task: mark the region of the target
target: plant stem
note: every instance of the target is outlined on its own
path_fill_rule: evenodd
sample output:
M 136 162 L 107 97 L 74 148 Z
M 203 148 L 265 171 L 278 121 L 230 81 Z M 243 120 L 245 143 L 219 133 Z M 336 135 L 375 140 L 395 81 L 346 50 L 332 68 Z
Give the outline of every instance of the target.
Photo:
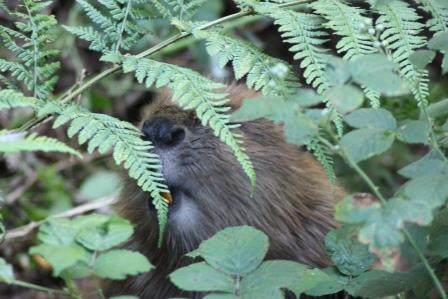
M 41 286 L 26 282 L 18 280 L 14 280 L 11 284 L 17 286 L 44 292 L 52 294 L 57 294 L 61 295 L 70 296 L 70 295 L 67 291 L 56 289 L 49 288 Z
M 81 85 L 66 96 L 61 99 L 62 102 L 68 102 L 104 78 L 120 70 L 121 69 L 120 65 L 115 65 L 98 74 L 86 82 Z M 193 34 L 190 32 L 181 32 L 142 52 L 136 55 L 136 57 L 141 58 L 151 55 L 180 40 Z M 242 11 L 214 20 L 196 28 L 198 30 L 204 30 L 217 25 L 249 15 L 254 14 L 254 11 L 250 10 Z M 35 118 L 28 122 L 16 131 L 21 132 L 29 130 L 47 119 L 50 116 L 44 116 L 46 117 Z M 277 5 L 277 7 L 282 8 L 292 7 L 314 1 L 315 0 L 297 0 Z
M 442 284 L 429 263 L 429 262 L 421 250 L 418 246 L 413 238 L 405 227 L 403 227 L 402 230 L 405 237 L 412 247 L 420 259 L 426 269 L 438 291 L 440 294 L 442 299 L 446 299 L 448 298 Z M 379 200 L 383 207 L 387 202 L 385 198 L 382 194 L 379 189 L 370 178 L 358 165 L 345 151 L 341 150 L 340 149 L 339 153 L 344 160 L 358 173 L 367 184 L 372 191 Z
M 423 115 L 427 122 L 429 126 L 429 131 L 431 147 L 440 154 L 440 155 L 445 162 L 448 162 L 448 160 L 439 145 L 437 141 L 436 135 L 433 128 L 433 122 L 429 115 L 425 106 L 423 105 L 420 106 Z

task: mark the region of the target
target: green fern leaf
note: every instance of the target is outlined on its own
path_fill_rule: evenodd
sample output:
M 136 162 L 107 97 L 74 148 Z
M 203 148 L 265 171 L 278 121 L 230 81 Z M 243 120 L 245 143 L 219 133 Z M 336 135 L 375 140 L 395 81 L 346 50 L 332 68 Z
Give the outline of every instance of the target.
M 23 83 L 33 96 L 39 99 L 44 99 L 51 93 L 57 80 L 56 73 L 61 63 L 53 61 L 60 52 L 51 48 L 51 43 L 55 40 L 55 36 L 52 31 L 57 22 L 54 16 L 42 14 L 41 11 L 46 10 L 51 2 L 38 0 L 24 0 L 23 5 L 15 12 L 11 14 L 16 20 L 15 24 L 16 30 L 0 25 L 0 38 L 3 43 L 3 47 L 10 51 L 16 59 L 12 59 L 8 60 L 0 59 L 0 72 L 9 74 L 3 75 L 1 81 L 7 87 L 17 86 L 17 81 Z
M 157 212 L 159 224 L 159 243 L 162 241 L 166 228 L 168 216 L 168 204 L 161 193 L 169 191 L 160 172 L 161 165 L 158 156 L 150 151 L 153 149 L 151 142 L 142 140 L 140 130 L 131 124 L 103 114 L 92 113 L 77 104 L 64 105 L 57 103 L 51 103 L 51 105 L 42 108 L 48 113 L 52 113 L 58 115 L 53 124 L 54 129 L 70 122 L 67 133 L 70 138 L 77 135 L 79 144 L 83 144 L 87 143 L 89 154 L 96 150 L 101 153 L 105 153 L 112 150 L 114 160 L 117 165 L 122 164 L 127 171 L 129 176 L 137 181 L 142 190 L 150 194 Z
M 441 4 L 441 1 L 427 0 L 416 0 L 416 2 L 420 4 L 420 8 L 432 15 L 432 18 L 429 19 L 426 24 L 429 29 L 434 32 L 441 32 L 448 31 L 448 5 Z
M 325 72 L 326 66 L 326 55 L 328 55 L 328 50 L 320 46 L 327 41 L 328 34 L 322 30 L 322 19 L 316 15 L 277 8 L 277 7 L 271 8 L 267 7 L 258 11 L 268 15 L 274 19 L 274 23 L 280 26 L 279 29 L 285 42 L 293 44 L 289 51 L 295 52 L 294 59 L 301 60 L 300 67 L 304 69 L 303 75 L 306 79 L 307 84 L 311 85 L 316 89 L 319 94 L 323 94 L 331 87 Z
M 377 26 L 383 27 L 384 29 L 380 36 L 387 50 L 391 52 L 391 58 L 398 66 L 400 75 L 407 80 L 416 99 L 419 105 L 427 105 L 428 87 L 428 74 L 427 70 L 419 70 L 412 64 L 409 58 L 413 51 L 424 46 L 426 42 L 426 37 L 419 35 L 424 27 L 419 21 L 421 18 L 416 12 L 414 8 L 410 7 L 407 3 L 399 1 L 392 1 L 378 7 L 378 11 L 381 15 L 377 20 Z
M 197 115 L 204 126 L 207 125 L 211 127 L 218 138 L 230 147 L 239 162 L 250 179 L 252 186 L 255 186 L 256 175 L 251 161 L 241 145 L 242 141 L 238 133 L 233 133 L 231 129 L 238 127 L 235 125 L 231 125 L 229 121 L 230 116 L 226 112 L 231 108 L 224 106 L 228 103 L 227 94 L 219 92 L 215 92 L 216 89 L 221 89 L 225 87 L 224 85 L 214 82 L 204 77 L 195 71 L 185 68 L 144 58 L 139 58 L 135 56 L 125 56 L 123 62 L 123 69 L 125 73 L 134 72 L 137 79 L 140 83 L 144 83 L 148 87 L 154 86 L 159 87 L 166 86 L 173 91 L 173 95 L 172 100 L 177 103 L 184 109 L 195 109 Z
M 151 1 L 153 6 L 159 11 L 160 15 L 166 18 L 173 19 L 177 19 L 185 21 L 186 20 L 190 20 L 201 6 L 207 1 L 205 0 L 155 0 Z
M 14 153 L 22 151 L 43 151 L 48 152 L 52 151 L 71 154 L 77 156 L 78 158 L 82 158 L 82 155 L 77 151 L 56 139 L 43 136 L 37 136 L 36 134 L 32 134 L 24 138 L 25 137 L 23 133 L 14 133 L 10 131 L 2 130 L 0 132 L 0 152 L 7 153 Z
M 146 31 L 137 23 L 142 17 L 139 7 L 143 5 L 147 2 L 143 0 L 100 0 L 99 3 L 103 5 L 107 13 L 103 13 L 87 1 L 83 0 L 77 0 L 86 14 L 90 19 L 100 30 L 97 30 L 89 26 L 63 26 L 67 31 L 90 43 L 89 48 L 96 51 L 106 54 L 110 52 L 119 52 L 121 49 L 128 50 L 137 43 Z
M 4 90 L 0 90 L 0 111 L 4 109 L 8 109 L 22 107 L 30 107 L 34 108 L 40 103 L 37 99 L 29 97 L 24 96 L 23 94 L 15 90 L 6 89 Z
M 347 60 L 354 60 L 361 56 L 371 54 L 378 51 L 374 45 L 374 41 L 368 33 L 367 26 L 373 23 L 371 19 L 364 16 L 365 10 L 352 5 L 348 5 L 346 1 L 334 0 L 319 0 L 309 5 L 320 15 L 328 21 L 323 25 L 327 28 L 335 31 L 337 35 L 342 37 L 336 44 L 337 53 L 345 53 L 343 58 Z M 370 101 L 372 106 L 376 108 L 380 106 L 379 100 L 380 94 L 366 87 L 363 87 L 365 94 Z
M 309 139 L 309 141 L 306 145 L 308 150 L 312 153 L 321 164 L 325 171 L 328 179 L 333 190 L 333 192 L 336 188 L 336 176 L 334 168 L 334 161 L 332 156 L 327 149 L 321 142 L 318 135 L 317 135 Z
M 236 79 L 239 79 L 247 75 L 246 83 L 250 89 L 261 90 L 264 94 L 277 95 L 287 95 L 295 93 L 299 85 L 297 79 L 286 62 L 269 56 L 265 54 L 259 49 L 251 44 L 242 41 L 228 36 L 222 33 L 215 31 L 195 31 L 195 37 L 206 40 L 206 47 L 209 54 L 217 57 L 220 66 L 223 67 L 231 60 Z

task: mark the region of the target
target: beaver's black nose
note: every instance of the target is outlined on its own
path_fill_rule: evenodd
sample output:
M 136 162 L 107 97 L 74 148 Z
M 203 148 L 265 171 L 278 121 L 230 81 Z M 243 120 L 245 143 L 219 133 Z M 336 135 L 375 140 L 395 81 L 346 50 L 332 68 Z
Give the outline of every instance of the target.
M 185 137 L 185 132 L 184 128 L 176 127 L 169 119 L 162 117 L 156 117 L 152 119 L 145 121 L 143 125 L 142 131 L 144 135 L 147 139 L 153 143 L 158 146 L 173 146 L 181 142 Z

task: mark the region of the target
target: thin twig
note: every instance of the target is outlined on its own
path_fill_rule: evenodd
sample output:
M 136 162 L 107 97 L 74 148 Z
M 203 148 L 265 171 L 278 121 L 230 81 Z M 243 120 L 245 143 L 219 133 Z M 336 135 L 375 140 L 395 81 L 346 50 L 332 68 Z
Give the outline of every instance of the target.
M 65 218 L 74 216 L 82 214 L 91 211 L 103 208 L 110 205 L 114 203 L 116 199 L 115 197 L 105 197 L 76 207 L 58 214 L 52 216 L 49 218 Z M 7 231 L 5 239 L 6 242 L 27 236 L 29 234 L 46 220 L 41 221 L 31 222 L 29 224 Z

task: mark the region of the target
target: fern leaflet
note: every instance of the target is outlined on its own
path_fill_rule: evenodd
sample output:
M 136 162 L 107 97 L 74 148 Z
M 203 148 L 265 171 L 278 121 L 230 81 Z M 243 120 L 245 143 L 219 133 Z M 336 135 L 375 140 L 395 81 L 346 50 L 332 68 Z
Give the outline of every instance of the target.
M 207 1 L 205 0 L 152 0 L 152 4 L 159 12 L 165 18 L 182 20 L 183 21 L 190 20 L 201 6 Z
M 320 0 L 309 4 L 319 15 L 324 17 L 327 21 L 324 25 L 328 28 L 335 31 L 342 38 L 337 42 L 336 47 L 338 53 L 345 53 L 343 58 L 347 60 L 354 60 L 361 56 L 374 53 L 378 51 L 374 46 L 374 42 L 365 27 L 372 23 L 371 19 L 364 16 L 366 10 L 353 6 L 349 6 L 345 1 L 333 0 Z M 370 101 L 373 107 L 379 107 L 379 93 L 363 86 L 365 94 Z
M 207 50 L 210 55 L 216 55 L 220 66 L 223 67 L 231 60 L 235 74 L 235 78 L 239 79 L 247 75 L 246 83 L 250 89 L 261 90 L 264 94 L 279 95 L 287 95 L 295 93 L 299 85 L 295 76 L 286 62 L 269 56 L 253 45 L 231 37 L 216 31 L 197 31 L 194 33 L 197 38 L 204 38 L 206 41 L 206 46 Z
M 441 32 L 448 31 L 448 5 L 441 4 L 441 2 L 432 0 L 416 0 L 416 2 L 420 4 L 420 8 L 431 14 L 432 18 L 428 20 L 426 24 L 429 29 L 434 32 Z
M 323 167 L 326 173 L 331 186 L 334 192 L 336 186 L 336 176 L 334 168 L 334 163 L 332 155 L 328 151 L 326 147 L 322 145 L 318 135 L 316 135 L 309 139 L 308 143 L 306 145 L 307 149 L 313 154 Z
M 322 19 L 318 16 L 311 14 L 292 11 L 291 10 L 281 9 L 274 5 L 265 5 L 259 5 L 255 6 L 257 12 L 267 15 L 274 19 L 274 23 L 279 25 L 279 30 L 285 42 L 293 44 L 289 51 L 295 52 L 294 59 L 301 60 L 300 67 L 304 69 L 303 75 L 307 83 L 313 86 L 319 94 L 323 94 L 331 87 L 325 72 L 326 66 L 326 57 L 328 54 L 328 50 L 319 46 L 326 42 L 328 34 L 322 30 Z
M 54 151 L 64 153 L 68 153 L 76 156 L 82 159 L 82 155 L 77 151 L 58 140 L 53 138 L 42 136 L 37 136 L 36 134 L 32 134 L 24 138 L 25 137 L 23 133 L 14 133 L 10 131 L 4 130 L 0 130 L 0 152 L 7 153 L 13 153 L 23 151 L 46 151 L 44 152 Z
M 391 52 L 391 58 L 398 66 L 400 75 L 409 82 L 412 91 L 419 105 L 427 105 L 428 87 L 428 74 L 427 70 L 420 70 L 415 67 L 409 59 L 414 50 L 423 47 L 426 42 L 426 38 L 418 34 L 422 31 L 424 26 L 418 21 L 420 18 L 414 9 L 410 7 L 407 3 L 399 1 L 394 1 L 380 6 L 378 9 L 380 16 L 377 20 L 377 26 L 381 26 L 385 28 L 380 37 L 385 43 L 386 49 Z
M 98 1 L 108 10 L 108 15 L 104 14 L 91 4 L 85 0 L 76 0 L 81 6 L 85 13 L 100 30 L 98 30 L 90 26 L 62 26 L 68 31 L 82 39 L 90 42 L 89 49 L 103 53 L 116 52 L 120 52 L 121 49 L 128 50 L 137 43 L 146 31 L 138 24 L 138 20 L 142 18 L 140 8 L 146 1 L 142 0 L 104 0 Z
M 40 99 L 46 98 L 52 91 L 57 80 L 56 71 L 60 68 L 60 63 L 52 60 L 58 55 L 59 51 L 50 48 L 50 44 L 54 41 L 55 37 L 51 32 L 52 28 L 58 23 L 53 15 L 45 15 L 38 13 L 47 7 L 52 2 L 46 1 L 23 0 L 23 11 L 18 11 L 11 14 L 19 20 L 15 24 L 17 30 L 8 28 L 0 25 L 0 38 L 3 42 L 3 46 L 11 52 L 17 59 L 17 61 L 9 61 L 4 59 L 0 59 L 0 73 L 8 73 L 10 78 L 4 75 L 1 76 L 1 82 L 8 88 L 13 88 L 17 89 L 17 81 L 23 83 L 33 96 Z
M 227 94 L 213 91 L 225 87 L 224 85 L 214 82 L 204 77 L 195 71 L 185 68 L 144 58 L 139 58 L 135 56 L 125 56 L 123 62 L 123 69 L 125 73 L 134 72 L 138 81 L 150 87 L 154 84 L 158 87 L 166 86 L 173 91 L 173 95 L 172 100 L 177 103 L 184 109 L 195 109 L 197 115 L 204 126 L 208 125 L 212 128 L 215 134 L 222 141 L 229 146 L 234 153 L 237 159 L 250 179 L 252 186 L 255 186 L 256 176 L 252 163 L 242 146 L 241 136 L 231 130 L 239 125 L 230 124 L 230 116 L 226 113 L 230 108 L 224 105 L 228 104 Z
M 31 97 L 27 97 L 22 94 L 22 93 L 15 90 L 6 89 L 4 90 L 0 90 L 0 110 L 15 108 L 24 107 L 30 107 L 35 108 L 39 103 L 40 102 L 36 99 Z
M 149 141 L 142 140 L 140 130 L 129 123 L 125 122 L 104 114 L 92 113 L 80 106 L 75 104 L 65 105 L 54 103 L 49 103 L 41 109 L 47 113 L 55 113 L 59 115 L 55 120 L 53 125 L 54 129 L 70 121 L 67 133 L 70 138 L 77 135 L 79 144 L 87 143 L 87 152 L 92 153 L 96 148 L 102 154 L 112 149 L 114 161 L 117 165 L 122 164 L 131 178 L 135 179 L 142 190 L 150 193 L 157 212 L 159 224 L 159 245 L 162 240 L 167 223 L 168 207 L 168 203 L 161 193 L 165 192 L 169 192 L 160 171 L 160 161 L 157 155 L 151 152 L 153 147 Z

